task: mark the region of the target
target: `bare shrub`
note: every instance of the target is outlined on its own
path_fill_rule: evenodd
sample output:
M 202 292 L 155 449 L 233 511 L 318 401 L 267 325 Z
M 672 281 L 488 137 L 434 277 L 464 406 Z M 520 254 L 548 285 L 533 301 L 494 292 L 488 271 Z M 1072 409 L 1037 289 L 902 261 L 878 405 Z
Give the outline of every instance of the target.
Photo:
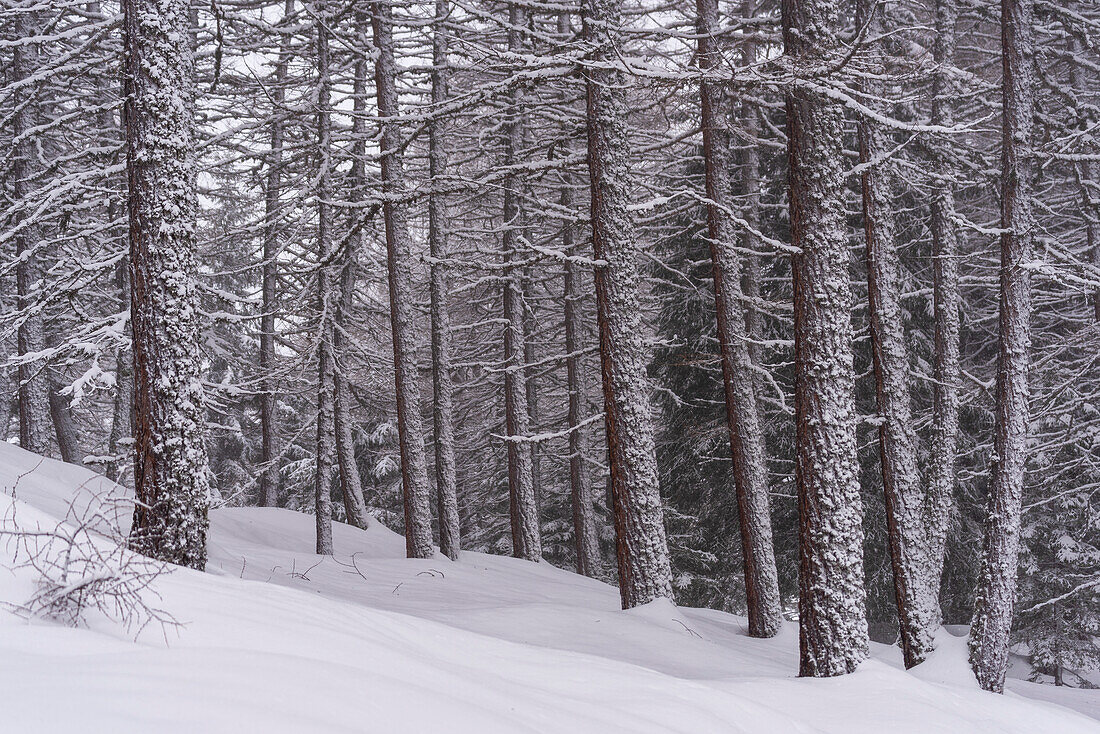
M 16 505 L 14 501 L 0 523 L 0 536 L 11 555 L 12 570 L 32 569 L 35 579 L 35 592 L 22 604 L 4 603 L 23 617 L 49 619 L 74 627 L 86 627 L 89 612 L 96 612 L 120 624 L 136 637 L 149 625 L 158 625 L 167 639 L 167 629 L 178 627 L 180 622 L 156 604 L 162 601 L 152 582 L 171 571 L 171 566 L 128 550 L 116 518 L 132 512 L 133 500 L 124 496 L 118 486 L 95 494 L 82 484 L 64 519 L 51 526 L 35 526 L 16 522 Z

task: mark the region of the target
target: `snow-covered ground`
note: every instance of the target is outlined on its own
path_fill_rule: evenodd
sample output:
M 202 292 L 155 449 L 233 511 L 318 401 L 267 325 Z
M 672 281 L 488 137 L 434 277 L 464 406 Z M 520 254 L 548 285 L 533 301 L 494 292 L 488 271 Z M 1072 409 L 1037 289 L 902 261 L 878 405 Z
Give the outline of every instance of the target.
M 213 513 L 208 574 L 178 569 L 154 582 L 162 607 L 184 625 L 165 634 L 154 625 L 136 639 L 117 623 L 92 615 L 82 630 L 24 618 L 6 609 L 25 602 L 35 588 L 29 570 L 0 572 L 0 732 L 284 733 L 343 732 L 659 733 L 892 732 L 1100 733 L 1100 691 L 1061 689 L 1013 680 L 1005 697 L 978 691 L 965 664 L 965 640 L 942 633 L 935 658 L 907 674 L 895 649 L 875 644 L 872 658 L 853 675 L 827 680 L 797 679 L 797 629 L 792 624 L 774 641 L 747 638 L 742 617 L 660 603 L 623 613 L 614 588 L 553 567 L 467 552 L 460 561 L 405 559 L 403 538 L 377 524 L 366 532 L 338 524 L 334 533 L 336 557 L 314 556 L 313 518 L 282 509 L 219 509 Z M 0 442 L 0 514 L 24 528 L 53 527 L 73 500 L 109 489 L 109 482 L 81 468 L 48 461 Z M 13 566 L 11 544 L 0 543 L 0 566 Z

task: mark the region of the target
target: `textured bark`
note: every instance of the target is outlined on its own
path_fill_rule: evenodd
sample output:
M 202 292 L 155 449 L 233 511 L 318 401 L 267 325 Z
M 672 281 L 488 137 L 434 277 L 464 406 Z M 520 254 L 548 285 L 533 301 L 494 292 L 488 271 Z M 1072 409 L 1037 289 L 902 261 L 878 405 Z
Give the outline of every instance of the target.
M 318 369 L 315 472 L 315 491 L 316 553 L 322 555 L 333 554 L 331 503 L 335 427 L 334 408 L 335 401 L 334 316 L 338 298 L 336 279 L 333 270 L 331 193 L 332 155 L 329 64 L 328 11 L 327 2 L 320 0 L 313 4 L 315 23 L 317 67 L 316 119 L 318 171 L 317 178 L 317 269 L 315 301 L 317 314 Z
M 64 462 L 81 465 L 83 456 L 79 444 L 78 431 L 69 404 L 70 400 L 60 393 L 64 386 L 52 376 L 49 380 L 49 405 L 51 417 L 61 458 Z
M 791 241 L 800 250 L 793 258 L 795 351 L 796 479 L 799 501 L 800 572 L 799 577 L 800 675 L 821 677 L 850 673 L 869 654 L 862 561 L 862 513 L 857 475 L 849 255 L 844 206 L 843 116 L 841 108 L 822 94 L 797 85 L 787 92 Z M 830 0 L 782 0 L 784 43 L 796 75 L 808 74 L 826 64 L 838 52 L 840 23 L 837 6 Z
M 730 191 L 728 169 L 729 134 L 721 90 L 706 74 L 720 67 L 722 55 L 717 35 L 719 29 L 717 0 L 697 0 L 698 58 L 704 77 L 700 85 L 708 225 L 727 420 L 741 532 L 743 564 L 750 635 L 756 637 L 772 637 L 781 629 L 782 618 L 768 497 L 768 472 L 764 450 L 763 432 L 757 405 L 741 284 L 741 261 L 735 249 L 736 235 L 724 206 L 728 203 Z
M 432 260 L 430 285 L 432 370 L 434 399 L 433 416 L 437 502 L 439 522 L 440 551 L 452 560 L 457 559 L 461 545 L 461 536 L 457 494 L 453 415 L 454 391 L 450 365 L 451 343 L 449 310 L 447 295 L 449 288 L 446 261 L 449 255 L 447 232 L 448 219 L 445 195 L 439 189 L 447 168 L 445 143 L 446 122 L 441 114 L 436 114 L 429 123 L 429 168 L 433 189 L 429 199 L 429 247 Z M 432 105 L 439 111 L 448 99 L 448 35 L 446 23 L 450 10 L 449 0 L 436 0 L 433 36 Z
M 365 530 L 370 522 L 355 454 L 352 412 L 352 397 L 346 370 L 348 365 L 346 326 L 354 307 L 359 252 L 364 236 L 360 230 L 348 237 L 340 258 L 340 278 L 337 286 L 336 311 L 334 317 L 333 348 L 336 361 L 334 376 L 334 428 L 339 478 L 347 522 Z M 350 175 L 353 199 L 358 199 L 366 187 L 366 155 L 367 82 L 370 71 L 368 59 L 357 57 L 355 67 L 353 89 L 355 115 L 352 122 L 352 165 Z M 356 5 L 355 22 L 359 33 L 365 36 L 369 23 L 369 15 L 363 5 Z
M 20 212 L 13 223 L 15 231 L 17 306 L 24 317 L 17 329 L 17 349 L 20 356 L 35 355 L 46 349 L 43 316 L 37 304 L 42 276 L 41 232 L 37 223 L 28 219 L 28 212 Z M 51 449 L 50 430 L 49 384 L 44 364 L 28 362 L 19 364 L 17 372 L 20 447 L 37 454 L 48 455 Z M 15 201 L 29 202 L 37 186 L 41 168 L 35 148 L 35 139 L 31 132 L 37 122 L 36 92 L 30 91 L 31 99 L 17 106 L 12 116 L 13 151 L 12 166 L 12 194 Z M 39 53 L 37 44 L 19 44 L 12 48 L 12 76 L 15 80 L 30 79 L 39 69 Z M 16 38 L 25 38 L 39 35 L 40 16 L 38 12 L 14 13 Z
M 866 116 L 860 120 L 858 133 L 860 162 L 864 167 L 861 177 L 863 217 L 868 279 L 869 317 L 879 425 L 880 465 L 884 492 L 888 540 L 904 662 L 908 669 L 924 661 L 931 653 L 939 619 L 937 606 L 938 575 L 933 573 L 928 553 L 924 498 L 917 465 L 916 442 L 912 418 L 909 381 L 910 359 L 905 337 L 904 310 L 901 302 L 902 278 L 894 215 L 894 170 L 890 160 L 880 160 L 889 149 L 889 139 L 878 123 Z M 865 69 L 859 85 L 871 106 L 878 106 L 886 98 L 884 54 L 881 41 L 870 44 L 863 55 Z M 870 0 L 857 2 L 856 24 L 872 39 L 883 32 L 882 8 L 876 8 Z
M 950 520 L 956 479 L 960 372 L 960 310 L 958 234 L 955 219 L 954 177 L 945 140 L 937 140 L 933 164 L 939 177 L 931 202 L 931 229 L 933 244 L 934 353 L 933 362 L 933 420 L 926 510 L 928 526 L 928 554 L 933 576 L 929 581 L 938 595 L 943 568 L 947 533 Z M 937 71 L 933 81 L 932 122 L 944 126 L 953 125 L 952 90 L 948 69 L 954 65 L 956 41 L 955 32 L 957 13 L 955 0 L 936 0 L 936 37 L 933 50 Z
M 197 271 L 195 225 L 197 205 L 194 159 L 193 55 L 189 44 L 179 42 L 189 34 L 188 3 L 183 0 L 126 0 L 123 5 L 125 16 L 125 84 L 131 295 L 136 424 L 135 441 L 135 486 L 137 502 L 130 537 L 131 548 L 162 560 L 201 569 L 205 567 L 209 480 L 205 442 L 205 408 L 200 373 L 198 301 L 192 274 Z
M 752 230 L 759 231 L 761 206 L 760 195 L 760 157 L 756 140 L 760 133 L 759 111 L 747 96 L 740 103 L 740 123 L 747 139 L 740 159 L 741 190 L 743 201 L 743 217 L 747 225 L 742 232 L 742 246 L 745 251 L 742 288 L 746 303 L 745 314 L 746 329 L 749 340 L 749 353 L 753 365 L 760 366 L 763 361 L 763 342 L 764 320 L 760 307 L 761 297 L 760 283 L 762 278 L 760 258 L 756 253 L 762 244 Z M 747 68 L 756 64 L 758 60 L 758 48 L 755 40 L 746 37 L 741 44 L 741 64 Z M 742 18 L 756 18 L 757 8 L 756 0 L 745 0 L 742 5 Z M 762 380 L 758 377 L 756 381 L 758 391 Z
M 391 10 L 386 2 L 375 2 L 372 7 L 372 24 L 376 49 L 375 79 L 378 113 L 382 119 L 381 156 L 381 176 L 385 200 L 383 211 L 385 221 L 390 309 L 394 358 L 396 398 L 403 490 L 407 556 L 426 559 L 434 554 L 431 526 L 430 491 L 426 462 L 420 406 L 420 390 L 416 363 L 415 296 L 412 280 L 412 259 L 404 204 L 394 201 L 406 191 L 398 123 L 389 119 L 398 116 L 398 102 L 395 82 L 397 70 L 394 59 Z
M 595 279 L 606 424 L 620 594 L 623 607 L 628 609 L 663 597 L 672 599 L 671 573 L 659 487 L 639 299 L 638 242 L 628 209 L 630 180 L 625 101 L 626 78 L 619 65 L 621 9 L 620 0 L 586 0 L 583 30 L 591 50 L 584 71 L 586 80 L 587 126 L 593 241 L 596 258 L 603 262 L 595 268 Z
M 542 554 L 537 495 L 535 491 L 531 448 L 526 439 L 530 432 L 530 418 L 526 377 L 525 322 L 521 271 L 511 264 L 520 259 L 518 249 L 523 215 L 520 206 L 519 177 L 511 173 L 504 181 L 504 230 L 501 242 L 504 263 L 503 298 L 504 315 L 507 321 L 504 333 L 505 403 L 508 458 L 509 500 L 513 556 L 539 562 Z M 523 138 L 523 94 L 517 87 L 511 94 L 508 113 L 504 126 L 504 165 L 515 165 Z M 508 47 L 512 53 L 521 53 L 523 49 L 522 29 L 526 23 L 524 8 L 518 2 L 509 5 Z
M 261 474 L 259 500 L 262 506 L 272 507 L 278 505 L 279 469 L 277 462 L 276 396 L 277 386 L 274 376 L 276 362 L 275 343 L 275 331 L 279 305 L 277 290 L 279 243 L 279 213 L 282 190 L 282 151 L 285 136 L 282 106 L 285 99 L 285 85 L 288 74 L 290 34 L 286 32 L 280 42 L 279 58 L 276 66 L 274 83 L 270 92 L 273 106 L 267 174 L 265 184 L 265 224 L 263 232 L 262 299 L 262 312 L 260 326 L 259 358 L 261 374 L 260 394 L 261 456 L 263 467 Z M 294 14 L 294 0 L 284 0 L 284 19 L 288 20 Z
M 1009 643 L 1016 593 L 1021 507 L 1026 465 L 1029 412 L 1029 370 L 1031 298 L 1028 266 L 1032 258 L 1035 226 L 1032 197 L 1035 166 L 1033 155 L 1034 87 L 1033 0 L 1001 0 L 1002 55 L 1002 190 L 999 344 L 994 437 L 994 458 L 991 470 L 989 515 L 985 533 L 983 563 L 979 579 L 970 639 L 970 662 L 979 683 L 986 690 L 1002 693 L 1009 660 Z

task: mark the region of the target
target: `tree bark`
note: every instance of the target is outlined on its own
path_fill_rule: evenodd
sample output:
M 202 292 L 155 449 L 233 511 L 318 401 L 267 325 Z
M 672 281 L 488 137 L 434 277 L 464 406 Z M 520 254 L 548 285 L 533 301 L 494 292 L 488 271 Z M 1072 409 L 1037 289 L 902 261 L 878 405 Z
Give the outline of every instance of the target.
M 768 470 L 765 457 L 763 434 L 756 399 L 741 282 L 741 261 L 735 249 L 736 236 L 726 209 L 730 192 L 728 168 L 729 134 L 720 87 L 706 76 L 720 67 L 722 54 L 717 36 L 719 29 L 717 0 L 697 0 L 698 58 L 703 77 L 700 86 L 708 226 L 728 428 L 741 532 L 743 563 L 750 636 L 771 638 L 782 626 L 781 604 L 774 553 L 768 491 Z
M 746 94 L 740 104 L 740 123 L 747 139 L 740 160 L 741 188 L 744 200 L 743 217 L 747 225 L 742 231 L 742 245 L 745 250 L 742 290 L 746 301 L 745 316 L 746 330 L 749 340 L 749 354 L 754 368 L 763 365 L 763 314 L 760 307 L 762 270 L 760 256 L 756 253 L 761 244 L 754 231 L 759 231 L 761 206 L 760 195 L 760 156 L 756 140 L 759 135 L 759 111 Z M 756 41 L 750 37 L 742 40 L 741 51 L 742 66 L 749 68 L 758 63 L 758 49 Z M 756 13 L 756 0 L 744 0 L 742 7 L 742 18 L 754 18 Z M 758 390 L 761 383 L 759 377 L 756 381 Z
M 366 530 L 370 520 L 368 514 L 356 458 L 351 409 L 352 399 L 347 372 L 348 360 L 346 327 L 354 308 L 359 249 L 365 236 L 359 230 L 347 238 L 340 262 L 340 275 L 334 320 L 333 347 L 336 360 L 334 374 L 334 430 L 340 483 L 347 523 Z M 353 88 L 352 163 L 350 175 L 353 200 L 358 200 L 366 187 L 366 148 L 367 84 L 370 64 L 366 58 L 358 57 L 355 64 Z M 360 3 L 355 9 L 356 32 L 365 38 L 370 16 Z
M 866 115 L 860 120 L 858 133 L 860 160 L 863 216 L 868 280 L 869 319 L 879 424 L 880 463 L 886 510 L 888 540 L 904 662 L 908 669 L 922 662 L 931 654 L 938 622 L 937 587 L 932 587 L 933 572 L 929 556 L 924 498 L 920 482 L 911 409 L 909 380 L 910 360 L 905 335 L 901 265 L 897 249 L 894 213 L 894 172 L 890 160 L 880 160 L 889 148 L 889 139 L 880 125 Z M 868 105 L 875 106 L 888 95 L 882 78 L 886 73 L 882 40 L 871 43 L 862 57 L 866 67 L 859 83 Z M 887 27 L 881 20 L 882 8 L 876 8 L 871 0 L 857 2 L 856 24 L 872 39 L 882 34 Z
M 449 0 L 436 0 L 433 28 L 433 56 L 431 100 L 434 110 L 429 126 L 429 171 L 432 183 L 432 192 L 429 199 L 429 247 L 432 260 L 430 273 L 432 374 L 434 399 L 433 412 L 436 487 L 439 522 L 440 551 L 453 560 L 457 559 L 462 544 L 457 494 L 453 415 L 454 390 L 451 372 L 451 342 L 449 309 L 447 298 L 449 287 L 446 261 L 449 256 L 447 232 L 448 217 L 445 195 L 440 190 L 447 168 L 445 141 L 446 125 L 442 110 L 448 99 L 449 62 L 448 57 L 449 38 L 446 24 L 450 11 Z
M 626 609 L 661 598 L 672 598 L 671 572 L 660 495 L 639 302 L 638 241 L 628 209 L 630 181 L 625 101 L 626 76 L 619 66 L 621 9 L 620 0 L 586 0 L 584 29 L 590 50 L 585 67 L 588 149 L 594 253 L 600 263 L 595 270 L 595 278 L 603 384 L 621 604 Z
M 188 3 L 184 0 L 125 0 L 125 91 L 132 326 L 136 417 L 135 448 L 136 504 L 129 545 L 141 554 L 202 570 L 205 565 L 208 522 L 209 479 L 205 441 L 205 416 L 199 345 L 198 300 L 191 274 L 197 271 L 195 224 L 197 201 L 195 184 L 193 55 L 189 44 L 178 41 L 189 36 Z
M 841 107 L 817 91 L 796 84 L 786 93 L 791 241 L 800 250 L 792 257 L 795 345 L 796 483 L 798 489 L 800 568 L 799 581 L 800 675 L 821 677 L 850 673 L 869 654 L 862 561 L 862 514 L 857 473 L 849 255 L 844 206 L 843 116 Z M 838 7 L 830 0 L 782 0 L 784 46 L 797 78 L 828 64 L 840 51 Z
M 933 591 L 938 595 L 943 569 L 944 555 L 956 480 L 960 371 L 960 323 L 959 258 L 958 235 L 955 220 L 954 173 L 948 150 L 948 140 L 937 140 L 933 163 L 940 177 L 931 202 L 931 228 L 933 243 L 933 293 L 934 309 L 933 420 L 927 503 L 929 557 L 933 576 L 929 580 Z M 933 79 L 932 123 L 948 127 L 954 123 L 951 85 L 949 70 L 954 64 L 956 43 L 955 30 L 957 15 L 955 0 L 936 0 L 936 38 L 932 51 L 938 69 Z
M 1032 197 L 1035 166 L 1033 155 L 1034 89 L 1033 0 L 1001 0 L 1002 55 L 1002 186 L 999 345 L 994 436 L 994 458 L 991 469 L 989 516 L 985 534 L 983 563 L 978 585 L 970 638 L 970 662 L 979 683 L 986 690 L 1002 693 L 1009 660 L 1009 646 L 1016 592 L 1022 494 L 1026 470 L 1029 406 L 1030 319 L 1032 307 L 1028 266 L 1032 258 L 1035 226 Z
M 503 273 L 503 301 L 504 315 L 507 320 L 504 337 L 505 402 L 510 511 L 513 551 L 515 557 L 533 561 L 540 561 L 542 554 L 538 504 L 534 483 L 532 448 L 526 441 L 530 432 L 530 418 L 527 389 L 525 337 L 525 319 L 522 286 L 522 273 L 514 263 L 519 259 L 520 230 L 523 218 L 520 205 L 519 178 L 515 173 L 508 175 L 504 182 L 504 229 L 501 241 L 502 253 L 505 266 Z M 523 94 L 517 86 L 511 93 L 504 131 L 504 165 L 514 165 L 523 140 Z M 508 49 L 517 54 L 523 51 L 522 29 L 526 24 L 524 6 L 514 2 L 509 5 Z
M 64 386 L 51 376 L 49 380 L 49 407 L 61 459 L 67 463 L 82 465 L 83 455 L 80 448 L 78 434 L 68 399 L 60 392 Z
M 277 444 L 276 412 L 278 387 L 274 377 L 276 362 L 275 333 L 279 304 L 277 287 L 279 254 L 281 249 L 279 239 L 279 214 L 282 191 L 282 155 L 285 135 L 282 106 L 285 100 L 285 86 L 288 72 L 291 35 L 285 30 L 279 45 L 279 54 L 271 96 L 273 109 L 270 133 L 270 147 L 265 185 L 265 222 L 263 234 L 262 299 L 259 358 L 261 374 L 260 393 L 261 449 L 260 505 L 271 507 L 278 506 L 279 473 Z M 283 26 L 287 25 L 294 12 L 295 0 L 284 0 Z
M 335 424 L 334 411 L 335 393 L 334 314 L 339 298 L 337 282 L 333 274 L 332 217 L 330 198 L 332 194 L 332 157 L 329 62 L 329 20 L 327 0 L 315 0 L 314 9 L 318 79 L 316 107 L 318 173 L 317 180 L 317 291 L 315 300 L 317 313 L 318 385 L 316 430 L 315 489 L 316 551 L 320 556 L 333 554 L 331 504 Z
M 46 346 L 43 318 L 39 303 L 42 283 L 42 235 L 38 223 L 33 220 L 33 208 L 30 203 L 41 172 L 33 132 L 38 116 L 37 91 L 33 88 L 28 92 L 30 99 L 18 105 L 12 116 L 13 153 L 12 166 L 12 193 L 14 201 L 23 203 L 26 210 L 18 213 L 13 223 L 15 231 L 17 306 L 22 316 L 17 331 L 17 349 L 20 357 L 26 358 L 43 352 Z M 51 453 L 50 430 L 49 383 L 44 363 L 20 362 L 17 370 L 20 447 L 43 456 Z M 12 77 L 17 80 L 30 79 L 40 68 L 38 44 L 18 44 L 12 48 Z M 30 38 L 39 34 L 40 17 L 38 12 L 15 13 L 16 38 Z
M 386 2 L 374 2 L 372 21 L 376 50 L 375 76 L 378 113 L 382 119 L 381 154 L 381 177 L 385 201 L 383 209 L 386 233 L 389 292 L 405 520 L 407 556 L 417 558 L 428 558 L 434 554 L 431 526 L 430 493 L 424 445 L 416 355 L 415 313 L 410 245 L 404 204 L 398 201 L 405 189 L 400 130 L 394 119 L 399 113 L 395 82 L 397 70 L 394 59 L 391 8 Z

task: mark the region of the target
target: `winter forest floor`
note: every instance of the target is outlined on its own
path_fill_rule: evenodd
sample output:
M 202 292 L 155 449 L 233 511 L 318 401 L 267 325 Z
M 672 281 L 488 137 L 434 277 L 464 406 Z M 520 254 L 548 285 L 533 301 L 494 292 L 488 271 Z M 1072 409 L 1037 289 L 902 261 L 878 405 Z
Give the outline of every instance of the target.
M 208 573 L 177 570 L 154 581 L 160 607 L 183 624 L 177 628 L 148 627 L 135 639 L 121 625 L 93 612 L 79 630 L 44 620 L 27 621 L 8 607 L 24 603 L 34 592 L 34 573 L 14 566 L 10 535 L 0 546 L 0 660 L 0 732 L 265 732 L 498 732 L 581 733 L 860 732 L 1100 732 L 1100 693 L 1012 680 L 1003 698 L 977 690 L 965 662 L 965 640 L 942 633 L 936 657 L 909 674 L 902 670 L 897 649 L 879 644 L 856 674 L 828 680 L 797 679 L 797 627 L 791 623 L 776 640 L 748 639 L 743 618 L 710 610 L 677 608 L 661 603 L 622 613 L 615 588 L 550 566 L 467 552 L 460 561 L 405 559 L 403 539 L 376 523 L 368 532 L 338 524 L 334 530 L 336 557 L 315 556 L 313 517 L 281 509 L 233 508 L 213 512 Z M 0 498 L 6 529 L 53 528 L 70 507 L 110 488 L 110 482 L 84 469 L 47 460 L 0 442 L 0 486 L 18 499 Z M 129 521 L 124 506 L 116 517 Z

